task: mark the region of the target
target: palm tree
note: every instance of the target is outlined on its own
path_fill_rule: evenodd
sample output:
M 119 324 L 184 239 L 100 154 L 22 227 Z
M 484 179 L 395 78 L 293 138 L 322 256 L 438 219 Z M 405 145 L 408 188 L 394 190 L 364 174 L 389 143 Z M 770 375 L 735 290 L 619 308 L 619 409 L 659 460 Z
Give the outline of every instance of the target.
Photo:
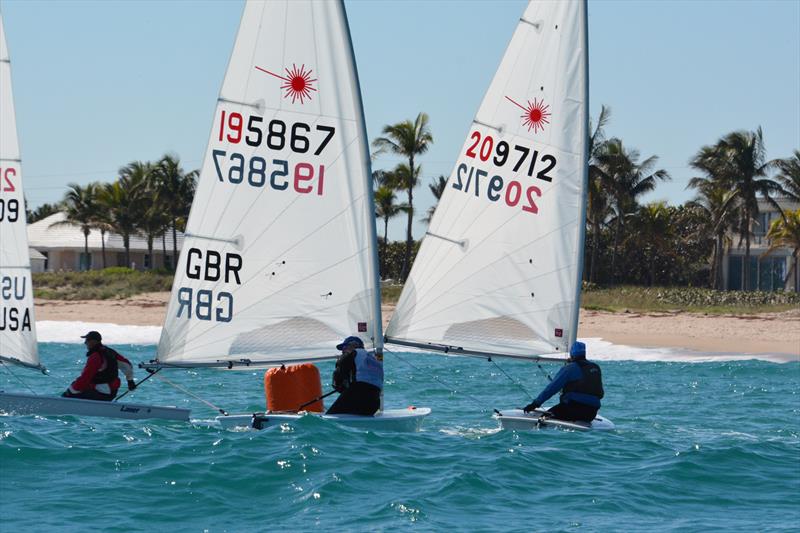
M 614 211 L 614 242 L 612 252 L 611 275 L 612 283 L 616 277 L 616 259 L 623 226 L 623 219 L 635 212 L 637 207 L 637 199 L 642 195 L 653 190 L 659 180 L 663 181 L 671 179 L 668 173 L 665 169 L 653 170 L 658 160 L 658 156 L 651 156 L 639 163 L 640 153 L 634 149 L 629 150 L 625 148 L 621 140 L 617 138 L 612 138 L 606 142 L 602 152 L 596 154 L 597 166 L 602 169 L 601 173 L 605 188 L 611 198 Z
M 743 280 L 742 286 L 746 290 L 750 290 L 750 240 L 752 233 L 752 227 L 759 214 L 758 197 L 762 197 L 780 212 L 781 208 L 771 195 L 787 193 L 778 183 L 767 176 L 767 172 L 773 164 L 767 161 L 762 129 L 759 127 L 755 132 L 743 131 L 732 132 L 721 139 L 712 147 L 704 147 L 708 165 L 713 165 L 723 181 L 729 184 L 734 193 L 733 201 L 737 203 L 739 215 L 738 225 L 744 237 L 745 245 L 744 265 L 742 270 Z
M 63 221 L 53 223 L 51 226 L 70 225 L 74 225 L 79 226 L 84 236 L 84 253 L 85 263 L 81 262 L 80 266 L 81 270 L 87 270 L 91 269 L 91 258 L 88 247 L 88 237 L 93 227 L 92 222 L 98 210 L 97 189 L 96 185 L 92 183 L 88 184 L 84 187 L 74 183 L 71 183 L 63 201 L 63 210 L 66 216 Z
M 660 251 L 664 249 L 669 241 L 672 227 L 670 223 L 670 212 L 664 202 L 653 202 L 639 208 L 635 216 L 637 233 L 636 238 L 638 243 L 642 246 L 647 260 L 651 287 L 655 285 L 656 271 L 656 260 Z
M 384 231 L 382 244 L 381 261 L 380 270 L 383 278 L 386 274 L 386 259 L 388 243 L 388 224 L 390 219 L 404 210 L 405 204 L 395 204 L 396 196 L 393 189 L 387 185 L 382 185 L 376 190 L 375 195 L 376 217 L 384 219 Z
M 32 211 L 27 211 L 27 223 L 31 224 L 61 211 L 64 209 L 60 201 L 53 204 L 45 203 L 38 207 Z
M 794 288 L 795 292 L 800 292 L 800 275 L 798 275 L 800 252 L 800 209 L 797 210 L 785 212 L 784 217 L 775 219 L 772 223 L 767 234 L 767 238 L 770 242 L 770 246 L 765 255 L 770 253 L 776 249 L 783 247 L 787 247 L 793 249 L 793 264 L 786 279 L 794 275 Z
M 604 128 L 610 118 L 611 110 L 607 106 L 602 106 L 596 127 L 589 138 L 588 150 L 589 160 L 589 171 L 587 195 L 587 221 L 591 227 L 592 246 L 588 279 L 591 283 L 595 281 L 595 273 L 596 259 L 601 227 L 609 217 L 611 213 L 608 195 L 603 185 L 607 179 L 604 174 L 598 158 L 606 149 Z
M 698 195 L 686 205 L 700 210 L 708 221 L 707 228 L 714 241 L 714 247 L 712 255 L 710 277 L 710 287 L 717 289 L 722 289 L 722 261 L 726 247 L 730 245 L 731 240 L 727 235 L 729 229 L 733 228 L 735 221 L 735 195 L 731 188 L 731 184 L 726 180 L 724 169 L 720 168 L 719 160 L 716 156 L 716 149 L 709 147 L 702 147 L 689 163 L 691 167 L 702 172 L 705 176 L 691 178 L 687 186 L 697 190 Z
M 158 184 L 155 173 L 153 167 L 145 179 L 143 190 L 143 194 L 148 200 L 146 205 L 142 206 L 141 217 L 137 225 L 137 230 L 144 234 L 147 240 L 148 254 L 150 261 L 149 270 L 155 269 L 155 262 L 153 254 L 153 242 L 155 237 L 159 235 L 164 235 L 168 229 L 170 218 L 167 210 L 167 206 L 162 203 L 161 198 L 157 194 L 157 188 Z
M 156 181 L 155 196 L 158 203 L 163 205 L 169 217 L 172 230 L 172 242 L 173 246 L 172 269 L 176 269 L 178 256 L 177 247 L 177 232 L 180 225 L 183 231 L 190 211 L 196 187 L 197 170 L 186 172 L 181 168 L 179 159 L 176 155 L 166 154 L 158 163 L 156 169 Z
M 435 211 L 439 201 L 440 201 L 447 184 L 448 178 L 443 175 L 438 176 L 432 183 L 428 184 L 429 189 L 436 199 L 436 203 L 434 205 L 430 206 L 425 217 L 421 221 L 429 224 Z
M 150 163 L 134 162 L 120 169 L 120 177 L 113 183 L 105 184 L 100 195 L 100 200 L 109 217 L 110 223 L 114 230 L 122 236 L 125 253 L 126 266 L 130 268 L 130 236 L 135 234 L 147 203 L 145 193 L 147 175 L 153 170 Z
M 373 145 L 376 150 L 375 155 L 390 152 L 408 158 L 408 170 L 404 184 L 408 194 L 408 212 L 406 246 L 402 269 L 402 279 L 407 278 L 413 241 L 412 229 L 413 217 L 413 192 L 421 168 L 415 165 L 415 157 L 426 152 L 434 141 L 428 126 L 428 115 L 420 112 L 414 121 L 407 120 L 393 125 L 386 125 L 383 130 L 383 136 L 374 140 Z
M 785 193 L 789 198 L 800 203 L 800 150 L 794 150 L 793 156 L 789 158 L 776 160 L 771 163 L 774 167 L 778 169 L 780 173 L 776 176 L 776 180 L 782 185 Z

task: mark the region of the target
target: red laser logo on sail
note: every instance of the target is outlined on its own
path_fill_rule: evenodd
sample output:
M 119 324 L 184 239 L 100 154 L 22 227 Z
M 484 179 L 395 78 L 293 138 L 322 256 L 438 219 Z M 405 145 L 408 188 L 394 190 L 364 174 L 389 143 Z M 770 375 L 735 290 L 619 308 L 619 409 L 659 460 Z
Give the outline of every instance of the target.
M 544 125 L 549 124 L 549 118 L 551 114 L 549 111 L 549 105 L 545 105 L 543 100 L 539 101 L 538 99 L 534 98 L 533 102 L 528 101 L 527 107 L 521 105 L 506 95 L 506 99 L 524 111 L 521 117 L 523 120 L 523 126 L 527 127 L 529 132 L 533 128 L 535 134 L 539 129 L 544 130 Z
M 318 80 L 311 78 L 312 70 L 310 69 L 306 71 L 304 63 L 299 69 L 294 63 L 291 70 L 285 67 L 285 76 L 274 73 L 255 65 L 256 69 L 270 75 L 283 80 L 284 84 L 281 85 L 281 89 L 287 90 L 283 98 L 291 98 L 293 104 L 298 98 L 303 105 L 306 99 L 310 100 L 312 91 L 316 92 L 318 90 L 311 85 Z

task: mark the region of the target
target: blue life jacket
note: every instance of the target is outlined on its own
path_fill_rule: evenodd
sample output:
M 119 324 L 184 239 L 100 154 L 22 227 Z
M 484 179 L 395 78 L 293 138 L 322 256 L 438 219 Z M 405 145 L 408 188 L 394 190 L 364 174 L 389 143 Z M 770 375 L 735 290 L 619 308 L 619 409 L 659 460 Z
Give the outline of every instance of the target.
M 574 362 L 580 368 L 581 376 L 579 379 L 568 382 L 562 389 L 561 403 L 567 403 L 574 401 L 599 407 L 600 401 L 604 396 L 601 371 L 598 365 L 584 359 L 580 359 Z
M 373 352 L 369 352 L 363 349 L 356 349 L 355 359 L 356 375 L 356 381 L 370 384 L 381 389 L 383 388 L 384 374 L 383 367 L 383 363 L 376 358 Z

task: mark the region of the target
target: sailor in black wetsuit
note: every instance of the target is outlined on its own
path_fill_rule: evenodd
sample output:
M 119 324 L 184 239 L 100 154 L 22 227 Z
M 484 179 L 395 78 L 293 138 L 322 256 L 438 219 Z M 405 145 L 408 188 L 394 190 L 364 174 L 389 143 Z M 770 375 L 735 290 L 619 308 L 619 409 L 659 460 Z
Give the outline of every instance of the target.
M 383 364 L 373 353 L 365 350 L 363 342 L 360 338 L 351 335 L 336 347 L 343 352 L 337 360 L 333 376 L 333 388 L 340 393 L 339 397 L 329 409 L 326 414 L 352 414 L 370 416 L 374 415 L 380 408 L 380 397 L 383 384 Z
M 586 348 L 583 342 L 575 342 L 570 351 L 570 362 L 562 368 L 551 382 L 534 401 L 524 408 L 524 412 L 530 412 L 538 408 L 557 392 L 561 390 L 560 403 L 548 410 L 553 418 L 570 421 L 580 421 L 589 422 L 593 421 L 601 405 L 600 401 L 604 395 L 601 372 L 598 365 L 586 360 Z

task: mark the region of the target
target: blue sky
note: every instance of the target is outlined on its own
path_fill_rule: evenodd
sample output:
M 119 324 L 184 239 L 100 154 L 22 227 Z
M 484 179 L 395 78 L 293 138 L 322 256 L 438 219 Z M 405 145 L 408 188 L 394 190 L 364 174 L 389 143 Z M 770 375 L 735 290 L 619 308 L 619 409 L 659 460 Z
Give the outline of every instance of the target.
M 166 152 L 178 153 L 188 168 L 198 168 L 208 139 L 214 107 L 241 14 L 242 1 L 146 1 L 132 2 L 0 0 L 10 51 L 27 198 L 33 207 L 60 199 L 67 183 L 115 179 L 115 170 L 133 160 L 154 160 Z M 678 1 L 598 0 L 589 2 L 591 113 L 595 118 L 602 103 L 613 108 L 608 134 L 622 138 L 627 146 L 639 149 L 643 156 L 655 155 L 674 178 L 645 199 L 682 203 L 693 195 L 684 188 L 692 173 L 687 161 L 702 146 L 733 130 L 763 127 L 769 157 L 787 157 L 800 143 L 800 1 Z M 360 1 L 346 2 L 361 83 L 369 138 L 378 136 L 383 125 L 429 112 L 435 144 L 421 160 L 425 184 L 441 174 L 448 175 L 475 113 L 525 5 L 526 1 Z M 433 200 L 425 185 L 417 191 L 422 214 Z M 391 223 L 390 238 L 401 238 L 404 224 L 398 219 Z M 376 160 L 376 167 L 391 167 L 398 161 L 387 156 Z M 422 235 L 424 225 L 417 223 L 414 236 Z

